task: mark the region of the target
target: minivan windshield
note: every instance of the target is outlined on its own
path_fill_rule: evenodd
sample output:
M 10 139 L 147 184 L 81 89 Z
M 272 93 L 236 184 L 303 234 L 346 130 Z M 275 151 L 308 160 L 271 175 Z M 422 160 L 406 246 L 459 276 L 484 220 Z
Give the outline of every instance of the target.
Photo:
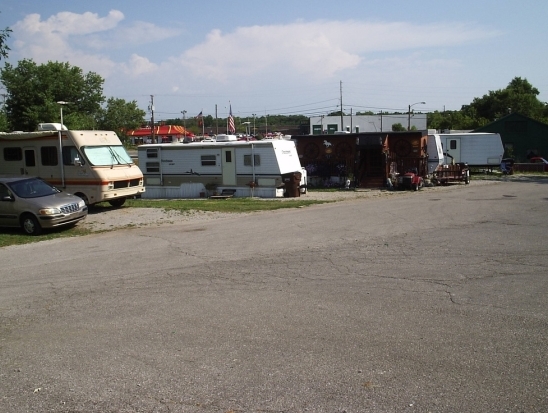
M 95 166 L 101 166 L 126 165 L 133 163 L 131 158 L 123 146 L 83 146 L 83 151 L 90 163 Z
M 34 178 L 26 179 L 14 182 L 6 183 L 9 187 L 18 197 L 23 198 L 36 198 L 40 197 L 49 196 L 60 192 L 58 189 L 39 179 Z

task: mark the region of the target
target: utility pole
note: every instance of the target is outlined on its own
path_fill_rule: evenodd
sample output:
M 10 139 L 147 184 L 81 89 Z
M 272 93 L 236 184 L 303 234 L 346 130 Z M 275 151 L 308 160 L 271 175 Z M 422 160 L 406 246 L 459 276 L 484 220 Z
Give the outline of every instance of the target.
M 156 140 L 154 126 L 154 104 L 153 95 L 151 95 L 151 103 L 149 107 L 149 109 L 151 112 L 151 129 L 152 143 L 156 143 Z
M 216 103 L 215 106 L 215 111 L 216 127 L 216 135 L 220 134 L 219 133 L 218 118 L 218 107 Z
M 342 81 L 340 81 L 340 109 L 341 127 L 341 131 L 344 131 L 344 126 L 343 121 L 344 123 L 343 114 L 343 107 L 342 90 Z

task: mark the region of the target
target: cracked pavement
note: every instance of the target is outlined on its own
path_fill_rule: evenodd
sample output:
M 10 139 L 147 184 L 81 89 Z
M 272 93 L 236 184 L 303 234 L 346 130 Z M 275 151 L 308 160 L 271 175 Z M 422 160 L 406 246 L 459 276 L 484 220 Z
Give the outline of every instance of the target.
M 401 194 L 397 196 L 360 198 L 304 208 L 224 217 L 213 220 L 177 222 L 157 227 L 132 228 L 0 249 L 0 411 L 113 412 L 494 412 L 543 412 L 548 410 L 548 319 L 546 269 L 548 265 L 548 185 L 542 181 L 474 184 L 469 185 Z

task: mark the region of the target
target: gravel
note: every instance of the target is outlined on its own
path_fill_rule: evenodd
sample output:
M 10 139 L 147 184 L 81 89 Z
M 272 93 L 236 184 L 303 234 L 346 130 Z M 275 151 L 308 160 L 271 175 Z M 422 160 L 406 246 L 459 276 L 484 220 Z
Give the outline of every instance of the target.
M 95 211 L 92 210 L 84 221 L 78 224 L 79 227 L 94 231 L 106 231 L 121 228 L 126 228 L 169 225 L 176 223 L 206 221 L 233 216 L 233 213 L 194 211 L 182 212 L 174 210 L 166 210 L 162 208 L 145 208 L 124 208 Z M 393 191 L 372 189 L 374 190 L 357 190 L 328 192 L 320 191 L 310 191 L 298 198 L 287 198 L 263 199 L 267 201 L 310 200 L 343 201 L 384 196 L 405 196 L 414 192 L 410 191 Z M 439 187 L 422 188 L 421 192 L 453 190 L 463 186 L 462 184 Z M 481 185 L 492 184 L 492 181 L 474 181 L 473 185 Z

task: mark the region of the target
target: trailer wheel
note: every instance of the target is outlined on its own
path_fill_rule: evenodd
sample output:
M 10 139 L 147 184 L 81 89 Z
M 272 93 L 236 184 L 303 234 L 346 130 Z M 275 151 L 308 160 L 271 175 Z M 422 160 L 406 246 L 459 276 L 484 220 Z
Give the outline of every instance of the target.
M 126 198 L 119 198 L 111 200 L 110 199 L 109 203 L 112 207 L 117 208 L 119 208 L 124 205 Z
M 75 195 L 79 197 L 83 200 L 84 200 L 85 204 L 89 207 L 89 201 L 87 197 L 87 196 L 82 193 L 75 193 Z

